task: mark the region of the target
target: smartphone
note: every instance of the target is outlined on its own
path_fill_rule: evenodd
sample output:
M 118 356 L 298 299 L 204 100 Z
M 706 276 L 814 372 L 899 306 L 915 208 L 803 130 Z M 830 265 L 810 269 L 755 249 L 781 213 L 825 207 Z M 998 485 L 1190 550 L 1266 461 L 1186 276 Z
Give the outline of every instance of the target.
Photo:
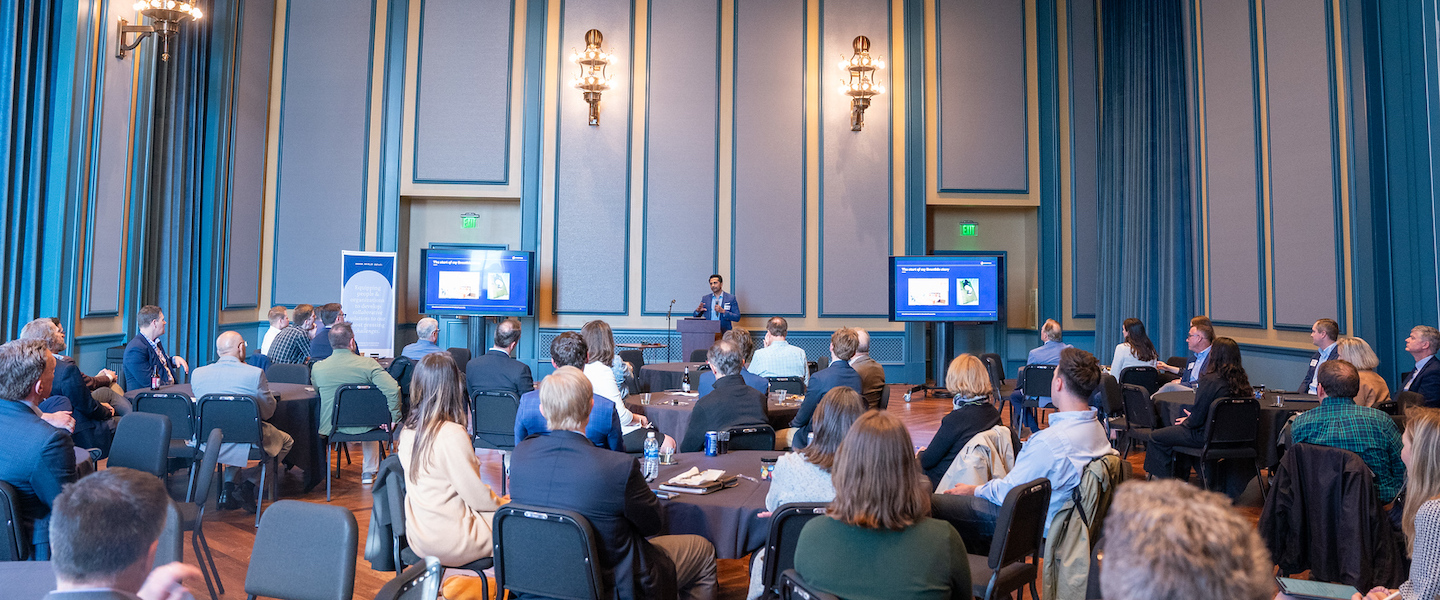
M 1281 577 L 1276 577 L 1281 592 L 1298 599 L 1305 600 L 1350 600 L 1355 594 L 1360 593 L 1354 587 L 1346 585 Z
M 653 490 L 655 494 L 659 499 L 666 500 L 673 499 L 679 495 L 679 493 L 662 490 Z

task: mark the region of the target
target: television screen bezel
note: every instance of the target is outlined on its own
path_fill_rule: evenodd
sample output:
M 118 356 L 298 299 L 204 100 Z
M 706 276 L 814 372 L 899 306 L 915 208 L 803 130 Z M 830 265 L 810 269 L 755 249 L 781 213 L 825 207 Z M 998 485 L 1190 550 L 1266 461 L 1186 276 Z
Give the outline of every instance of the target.
M 1006 306 L 1007 302 L 1007 257 L 1005 251 L 936 251 L 930 254 L 920 255 L 893 255 L 889 256 L 888 285 L 889 321 L 905 323 L 945 323 L 986 324 L 1005 323 L 1007 318 Z M 943 257 L 992 257 L 998 260 L 997 280 L 998 288 L 996 318 L 991 320 L 950 319 L 946 318 L 928 319 L 908 319 L 897 318 L 895 284 L 896 286 L 896 258 L 941 258 Z
M 487 317 L 494 316 L 533 317 L 535 312 L 536 278 L 535 251 L 512 250 L 507 247 L 490 245 L 434 244 L 421 250 L 420 279 L 420 314 L 431 316 L 476 316 Z M 429 302 L 429 278 L 428 259 L 432 251 L 454 252 L 492 251 L 526 256 L 528 283 L 526 293 L 526 312 L 510 311 L 460 311 L 448 310 L 431 312 Z

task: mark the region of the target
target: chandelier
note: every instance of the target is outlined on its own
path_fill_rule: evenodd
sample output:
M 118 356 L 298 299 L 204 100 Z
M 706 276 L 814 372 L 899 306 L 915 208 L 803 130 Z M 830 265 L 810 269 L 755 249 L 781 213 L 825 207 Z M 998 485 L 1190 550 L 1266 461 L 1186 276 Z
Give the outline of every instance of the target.
M 585 35 L 586 46 L 585 51 L 571 54 L 570 59 L 579 66 L 579 71 L 572 83 L 573 87 L 583 92 L 583 96 L 589 107 L 589 126 L 599 126 L 599 104 L 602 92 L 610 89 L 611 76 L 606 73 L 606 68 L 614 59 L 614 55 L 605 52 L 600 48 L 604 37 L 598 29 L 589 29 Z
M 204 16 L 198 7 L 186 2 L 177 2 L 173 0 L 140 0 L 133 5 L 134 9 L 144 16 L 152 19 L 152 25 L 130 25 L 121 17 L 117 31 L 117 58 L 123 59 L 129 51 L 134 49 L 147 37 L 153 34 L 158 34 L 162 46 L 161 59 L 168 62 L 169 54 L 169 40 L 178 33 L 179 24 L 187 19 L 198 20 Z M 125 36 L 131 33 L 140 33 L 131 43 L 125 43 Z
M 851 115 L 852 131 L 861 131 L 864 124 L 864 112 L 870 105 L 872 97 L 884 93 L 886 88 L 875 81 L 876 71 L 884 68 L 884 61 L 878 58 L 874 58 L 869 54 L 870 42 L 868 37 L 862 35 L 855 37 L 852 44 L 854 53 L 850 58 L 839 60 L 838 67 L 848 75 L 848 80 L 840 85 L 838 91 L 842 94 L 852 98 L 852 110 Z

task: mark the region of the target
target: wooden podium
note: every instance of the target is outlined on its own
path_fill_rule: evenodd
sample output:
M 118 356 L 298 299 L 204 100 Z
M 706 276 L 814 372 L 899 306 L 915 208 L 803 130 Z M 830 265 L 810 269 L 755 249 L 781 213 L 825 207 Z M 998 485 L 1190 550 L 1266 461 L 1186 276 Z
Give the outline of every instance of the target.
M 696 318 L 687 318 L 677 321 L 677 328 L 681 334 L 682 348 L 682 354 L 680 361 L 689 363 L 691 354 L 695 349 L 708 350 L 722 335 L 721 321 Z

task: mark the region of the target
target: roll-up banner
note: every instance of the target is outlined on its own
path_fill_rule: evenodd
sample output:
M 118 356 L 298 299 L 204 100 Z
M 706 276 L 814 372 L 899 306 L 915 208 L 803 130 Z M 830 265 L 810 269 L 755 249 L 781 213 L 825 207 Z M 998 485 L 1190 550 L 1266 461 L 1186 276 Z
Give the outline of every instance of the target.
M 353 324 L 356 344 L 361 354 L 377 354 L 383 357 L 393 357 L 396 326 L 395 297 L 395 274 L 396 254 L 392 252 L 372 252 L 342 251 L 342 280 L 341 301 L 347 320 Z

